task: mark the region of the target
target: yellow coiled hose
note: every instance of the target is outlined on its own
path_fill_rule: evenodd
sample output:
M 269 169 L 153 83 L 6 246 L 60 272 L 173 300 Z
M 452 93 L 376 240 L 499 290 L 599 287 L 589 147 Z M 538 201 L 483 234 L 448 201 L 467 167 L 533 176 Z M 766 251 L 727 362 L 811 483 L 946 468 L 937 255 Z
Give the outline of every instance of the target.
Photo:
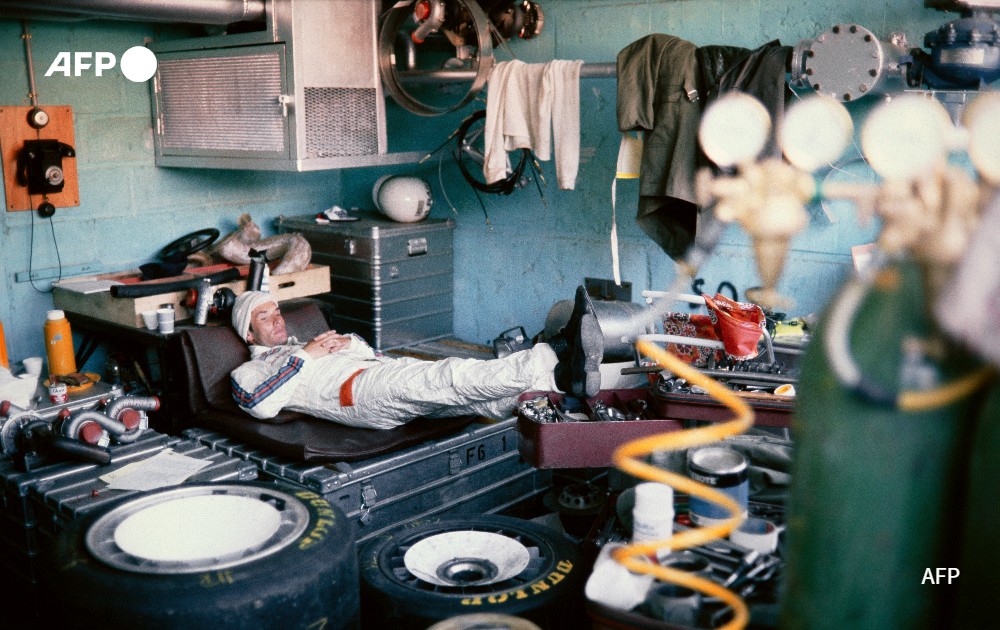
M 651 575 L 662 581 L 676 584 L 719 599 L 731 607 L 735 616 L 719 630 L 734 630 L 744 628 L 749 620 L 749 612 L 745 603 L 738 595 L 710 580 L 648 562 L 647 558 L 661 548 L 677 550 L 698 546 L 726 536 L 741 524 L 743 517 L 741 507 L 727 495 L 684 476 L 672 473 L 647 463 L 641 459 L 656 451 L 684 449 L 717 441 L 746 431 L 753 425 L 754 414 L 750 406 L 729 389 L 691 367 L 653 343 L 640 340 L 637 344 L 638 351 L 654 360 L 663 368 L 695 385 L 704 388 L 710 396 L 734 412 L 735 416 L 729 421 L 689 430 L 660 434 L 632 441 L 621 446 L 613 453 L 613 463 L 623 471 L 637 477 L 670 485 L 677 490 L 712 502 L 728 510 L 732 516 L 716 525 L 691 529 L 675 534 L 669 539 L 632 544 L 613 551 L 612 557 L 631 571 Z

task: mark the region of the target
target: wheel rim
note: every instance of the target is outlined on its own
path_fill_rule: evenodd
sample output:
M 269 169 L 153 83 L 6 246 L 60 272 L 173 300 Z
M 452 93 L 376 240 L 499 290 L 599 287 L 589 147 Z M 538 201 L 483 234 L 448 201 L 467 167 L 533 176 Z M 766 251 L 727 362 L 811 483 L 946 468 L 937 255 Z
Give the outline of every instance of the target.
M 400 585 L 415 591 L 455 595 L 481 594 L 516 589 L 543 576 L 555 561 L 549 544 L 531 532 L 514 527 L 499 525 L 469 527 L 421 536 L 417 534 L 406 537 L 385 550 L 383 557 L 388 576 Z M 458 547 L 457 553 L 432 557 L 423 564 L 416 564 L 417 573 L 407 567 L 406 555 L 413 549 L 419 549 L 424 542 L 445 542 L 471 539 L 491 541 L 494 545 L 473 549 L 468 546 Z M 502 538 L 505 542 L 496 545 Z
M 221 485 L 184 487 L 157 493 L 126 502 L 101 515 L 87 530 L 84 542 L 91 554 L 103 563 L 126 571 L 150 574 L 176 574 L 218 570 L 256 561 L 288 546 L 305 531 L 309 520 L 309 511 L 299 500 L 279 490 L 249 486 Z
M 404 565 L 411 574 L 424 581 L 441 586 L 458 587 L 490 585 L 517 577 L 530 563 L 530 551 L 520 542 L 497 533 L 466 530 L 460 530 L 427 537 L 416 543 L 403 554 Z

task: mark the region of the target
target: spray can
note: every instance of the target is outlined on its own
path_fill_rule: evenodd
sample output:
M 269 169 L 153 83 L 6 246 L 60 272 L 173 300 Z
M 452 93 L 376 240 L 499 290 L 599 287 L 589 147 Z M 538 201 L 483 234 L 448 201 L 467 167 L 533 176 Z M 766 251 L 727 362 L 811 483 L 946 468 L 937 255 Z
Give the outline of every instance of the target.
M 203 326 L 207 324 L 209 308 L 212 301 L 212 291 L 211 282 L 208 278 L 203 278 L 197 289 L 197 299 L 194 312 L 194 324 L 198 326 Z
M 50 376 L 70 374 L 77 372 L 71 328 L 63 310 L 54 309 L 48 311 L 44 329 L 45 342 Z

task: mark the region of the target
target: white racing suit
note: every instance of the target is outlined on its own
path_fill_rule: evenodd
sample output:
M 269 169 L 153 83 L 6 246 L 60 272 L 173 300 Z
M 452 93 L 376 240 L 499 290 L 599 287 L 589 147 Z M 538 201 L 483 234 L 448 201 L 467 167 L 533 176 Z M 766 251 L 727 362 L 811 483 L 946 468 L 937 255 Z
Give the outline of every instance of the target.
M 478 415 L 501 420 L 512 414 L 519 395 L 526 391 L 557 391 L 552 372 L 558 360 L 551 347 L 544 344 L 495 360 L 448 358 L 435 361 L 377 356 L 363 340 L 355 336 L 347 348 L 315 359 L 303 350 L 304 344 L 291 337 L 284 345 L 276 347 L 251 346 L 251 360 L 234 370 L 231 375 L 233 397 L 240 407 L 256 418 L 270 418 L 287 409 L 357 427 L 386 429 L 398 426 L 418 417 L 443 417 L 463 415 Z

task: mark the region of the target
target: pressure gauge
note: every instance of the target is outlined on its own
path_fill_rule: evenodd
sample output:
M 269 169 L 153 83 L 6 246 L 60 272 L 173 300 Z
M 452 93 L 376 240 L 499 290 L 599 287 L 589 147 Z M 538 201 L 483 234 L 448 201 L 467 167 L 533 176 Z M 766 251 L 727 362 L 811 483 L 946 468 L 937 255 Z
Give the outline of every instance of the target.
M 703 115 L 698 134 L 699 140 L 705 155 L 720 167 L 725 168 L 753 160 L 766 145 L 770 133 L 771 125 L 770 116 L 764 106 L 755 98 L 746 94 L 732 92 L 721 97 L 710 105 Z
M 853 122 L 847 109 L 838 101 L 828 96 L 814 95 L 794 103 L 784 116 L 780 128 L 779 141 L 784 155 L 789 162 L 804 171 L 811 172 L 837 159 L 845 150 L 853 135 Z
M 996 140 L 1000 131 L 1000 94 L 988 92 L 979 93 L 965 110 L 962 117 L 962 122 L 969 134 L 967 152 L 972 162 L 982 177 L 994 185 L 1000 185 L 1000 144 Z
M 950 147 L 950 137 L 953 127 L 948 113 L 938 101 L 913 94 L 905 94 L 881 105 L 873 111 L 862 127 L 861 138 L 862 151 L 875 172 L 885 179 L 913 180 L 931 171 L 934 166 L 945 161 Z
M 33 107 L 28 114 L 28 121 L 29 125 L 36 129 L 40 129 L 46 126 L 49 122 L 49 116 L 46 111 L 36 107 Z

